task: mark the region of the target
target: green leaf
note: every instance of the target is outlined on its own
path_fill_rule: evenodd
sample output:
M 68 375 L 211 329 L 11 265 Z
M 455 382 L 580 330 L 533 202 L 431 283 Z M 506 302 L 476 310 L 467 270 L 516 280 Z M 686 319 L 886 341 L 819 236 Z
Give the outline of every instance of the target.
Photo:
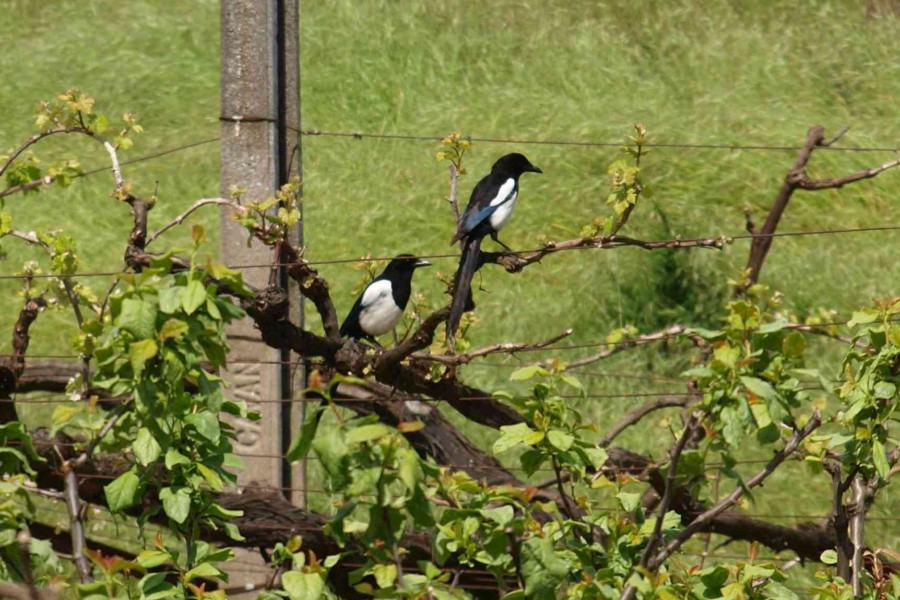
M 665 532 L 676 530 L 681 524 L 681 516 L 676 512 L 672 511 L 668 511 L 663 518 L 662 531 Z M 650 535 L 653 533 L 658 517 L 654 516 L 644 521 L 639 530 L 640 534 Z
M 602 468 L 609 458 L 605 449 L 598 447 L 589 447 L 581 449 L 594 469 L 598 469 Z
M 166 321 L 160 329 L 159 334 L 159 338 L 162 342 L 168 339 L 177 338 L 188 331 L 190 327 L 189 327 L 188 323 L 179 319 L 171 318 Z
M 784 339 L 782 343 L 782 350 L 785 355 L 792 358 L 799 358 L 804 354 L 807 348 L 808 344 L 804 335 L 798 331 L 791 331 Z
M 118 326 L 132 335 L 135 339 L 144 339 L 154 337 L 156 330 L 155 324 L 157 313 L 157 305 L 149 300 L 137 298 L 127 298 L 122 301 L 120 313 L 117 322 Z
M 740 377 L 740 378 L 745 387 L 754 395 L 762 399 L 769 401 L 777 400 L 779 395 L 772 385 L 764 380 L 753 377 L 745 376 Z
M 173 314 L 181 308 L 181 292 L 183 288 L 176 286 L 169 287 L 159 290 L 159 310 L 164 313 L 169 314 Z
M 182 454 L 177 450 L 170 447 L 167 451 L 165 457 L 165 466 L 167 470 L 171 470 L 176 465 L 190 465 L 191 463 L 190 459 Z
M 398 458 L 398 475 L 408 490 L 414 490 L 418 484 L 421 478 L 421 471 L 419 467 L 419 457 L 416 452 L 408 448 L 398 450 L 399 455 Z
M 838 558 L 836 551 L 830 549 L 821 553 L 820 557 L 820 561 L 824 564 L 831 565 L 837 564 Z
M 535 365 L 524 367 L 516 370 L 511 373 L 510 378 L 511 381 L 519 381 L 528 380 L 538 376 L 546 377 L 549 373 L 547 370 L 542 367 Z
M 242 541 L 246 541 L 245 537 L 241 535 L 238 526 L 233 523 L 229 522 L 225 522 L 223 526 L 226 532 L 227 537 L 232 540 L 240 542 Z
M 893 398 L 897 392 L 897 386 L 893 383 L 886 381 L 879 381 L 874 387 L 873 394 L 875 398 L 880 399 L 889 400 Z
M 555 600 L 557 596 L 556 591 L 567 575 L 569 567 L 568 562 L 560 557 L 554 550 L 553 544 L 549 538 L 533 537 L 523 543 L 520 550 L 521 560 L 521 571 L 525 584 L 525 597 L 531 600 Z
M 135 457 L 140 465 L 146 466 L 156 461 L 159 457 L 161 453 L 161 447 L 152 434 L 147 428 L 141 428 L 138 432 L 138 434 L 132 447 Z
M 327 437 L 321 436 L 315 439 L 312 444 L 321 463 L 335 488 L 339 489 L 346 484 L 349 478 L 347 461 L 351 450 L 346 442 L 344 432 L 338 430 Z
M 501 527 L 503 527 L 515 517 L 515 512 L 513 506 L 509 505 L 505 505 L 494 508 L 481 509 L 479 512 L 486 518 L 496 523 Z
M 879 315 L 878 311 L 874 309 L 867 309 L 865 310 L 853 312 L 851 319 L 847 324 L 848 327 L 852 328 L 860 324 L 866 324 L 874 322 L 878 319 Z
M 185 423 L 194 427 L 200 435 L 213 442 L 218 442 L 220 435 L 220 427 L 217 417 L 213 413 L 206 411 L 196 413 L 192 413 L 184 419 Z
M 347 431 L 346 440 L 349 443 L 360 443 L 379 439 L 392 433 L 393 429 L 381 423 L 374 423 L 376 424 L 363 425 Z
M 889 477 L 891 467 L 890 466 L 887 457 L 884 445 L 877 439 L 873 439 L 872 448 L 873 459 L 876 470 L 881 478 L 885 480 Z
M 307 418 L 301 428 L 300 434 L 296 439 L 287 454 L 286 457 L 289 462 L 295 462 L 300 460 L 306 456 L 310 449 L 323 413 L 327 407 L 323 404 L 319 404 Z
M 170 561 L 171 557 L 169 553 L 161 550 L 143 550 L 136 558 L 136 562 L 145 569 L 152 569 L 163 565 Z
M 710 592 L 714 592 L 717 596 L 720 592 L 721 588 L 727 581 L 729 577 L 729 572 L 725 567 L 717 565 L 718 566 L 711 567 L 700 572 L 700 579 L 703 584 Z
M 200 473 L 213 491 L 220 492 L 225 488 L 222 480 L 218 473 L 205 465 L 198 463 L 197 468 Z
M 140 480 L 136 474 L 131 471 L 128 471 L 117 478 L 104 488 L 104 492 L 110 511 L 117 512 L 130 507 L 134 505 L 138 498 L 138 490 L 140 486 Z
M 12 228 L 12 215 L 5 211 L 0 211 L 0 237 L 6 235 Z
M 178 490 L 174 493 L 171 487 L 165 487 L 159 492 L 159 497 L 163 504 L 163 508 L 167 516 L 177 523 L 182 524 L 187 518 L 190 512 L 191 500 L 190 496 L 184 488 Z
M 282 584 L 285 591 L 291 600 L 317 600 L 323 596 L 325 588 L 325 581 L 322 575 L 318 573 L 302 573 L 298 571 L 289 571 L 282 576 Z
M 544 463 L 548 458 L 544 453 L 536 449 L 532 448 L 522 453 L 520 457 L 520 463 L 524 472 L 529 476 L 534 474 Z
M 500 427 L 501 435 L 496 441 L 493 446 L 493 453 L 498 454 L 508 450 L 516 445 L 523 444 L 528 446 L 532 446 L 540 442 L 544 436 L 543 432 L 533 431 L 526 423 L 517 423 L 519 424 Z
M 387 564 L 376 564 L 372 570 L 376 580 L 377 585 L 382 589 L 390 587 L 393 585 L 397 578 L 397 568 L 395 564 L 389 563 Z
M 199 280 L 192 280 L 181 293 L 181 305 L 184 311 L 189 315 L 195 311 L 206 302 L 207 295 L 205 286 Z
M 641 494 L 636 493 L 620 492 L 616 496 L 625 512 L 634 512 L 641 506 Z
M 185 573 L 183 582 L 188 583 L 194 579 L 199 578 L 215 578 L 222 575 L 222 571 L 210 563 L 202 563 Z
M 144 369 L 146 362 L 156 356 L 158 349 L 156 342 L 152 339 L 148 338 L 137 341 L 129 344 L 129 357 L 135 377 L 140 377 Z
M 565 452 L 571 447 L 574 441 L 574 436 L 559 430 L 551 430 L 547 435 L 548 442 L 559 450 Z

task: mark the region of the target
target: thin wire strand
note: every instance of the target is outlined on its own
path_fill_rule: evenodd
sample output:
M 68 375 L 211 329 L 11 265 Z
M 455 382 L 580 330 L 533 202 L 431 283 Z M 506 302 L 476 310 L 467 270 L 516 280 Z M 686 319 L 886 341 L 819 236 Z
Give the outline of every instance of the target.
M 514 352 L 516 354 L 523 352 L 548 352 L 560 349 L 578 349 L 591 348 L 596 349 L 613 347 L 621 345 L 632 345 L 641 340 L 629 339 L 613 342 L 601 341 L 565 346 L 551 346 L 544 348 L 521 349 Z M 817 323 L 808 323 L 788 324 L 783 327 L 786 329 L 801 329 L 810 327 L 821 328 L 846 325 L 850 319 L 846 320 Z M 77 354 L 34 354 L 28 353 L 27 359 L 66 360 L 80 360 L 81 356 Z M 239 360 L 235 361 L 227 361 L 231 364 L 293 364 L 297 361 L 276 361 Z M 653 339 L 644 341 L 643 344 L 654 343 L 685 336 L 684 332 L 679 334 L 663 335 Z M 6 353 L 0 353 L 1 358 L 15 358 L 16 354 Z
M 831 518 L 832 514 L 783 514 L 761 513 L 746 513 L 738 511 L 734 513 L 743 517 L 757 519 L 784 520 L 820 521 Z M 298 488 L 262 485 L 237 487 L 238 492 L 259 490 L 298 493 L 304 491 Z M 866 521 L 891 522 L 900 522 L 900 516 L 882 516 L 866 515 Z M 113 480 L 117 476 L 100 474 L 82 474 L 78 475 L 82 479 L 92 479 Z M 308 489 L 309 493 L 334 496 L 340 495 L 333 491 L 321 489 Z M 615 512 L 623 510 L 616 506 L 595 506 L 595 510 L 610 512 Z M 90 518 L 109 522 L 117 522 L 102 515 L 92 514 Z M 265 524 L 254 524 L 254 527 L 265 527 Z M 283 525 L 272 526 L 279 529 L 285 529 Z M 319 528 L 312 528 L 311 531 L 319 531 Z
M 777 232 L 766 234 L 757 234 L 715 235 L 704 237 L 676 239 L 679 243 L 689 244 L 712 239 L 739 240 L 750 240 L 758 238 L 795 237 L 900 231 L 900 225 L 889 225 L 825 230 L 816 230 L 785 232 Z M 305 263 L 311 266 L 316 266 L 368 262 L 388 261 L 395 257 L 389 256 L 361 257 L 312 260 Z M 259 263 L 228 265 L 230 269 L 249 269 L 264 268 L 268 269 L 281 266 L 291 266 L 296 263 L 285 263 L 271 262 L 269 263 Z M 102 271 L 98 272 L 81 272 L 67 275 L 68 278 L 81 277 L 109 277 L 127 275 L 127 271 Z M 54 274 L 43 273 L 39 274 L 1 274 L 0 279 L 20 279 L 59 278 Z M 551 254 L 563 252 L 604 249 L 608 246 L 593 245 L 554 249 Z M 428 259 L 458 259 L 459 255 L 455 253 L 421 254 L 417 258 Z M 525 250 L 509 251 L 505 254 L 521 255 L 548 250 L 544 247 Z
M 716 150 L 735 151 L 741 150 L 760 151 L 798 151 L 804 148 L 800 146 L 769 144 L 696 143 L 684 142 L 649 142 L 641 145 L 649 148 Z M 443 141 L 447 136 L 421 134 L 368 133 L 356 131 L 323 131 L 315 128 L 301 129 L 290 127 L 288 128 L 306 137 L 333 137 L 359 139 L 379 139 L 403 141 Z M 529 145 L 585 147 L 605 147 L 620 148 L 628 144 L 623 141 L 544 140 L 471 136 L 463 136 L 464 140 L 471 142 Z M 852 147 L 820 146 L 815 149 L 842 152 L 888 152 L 895 153 L 900 151 L 900 147 Z

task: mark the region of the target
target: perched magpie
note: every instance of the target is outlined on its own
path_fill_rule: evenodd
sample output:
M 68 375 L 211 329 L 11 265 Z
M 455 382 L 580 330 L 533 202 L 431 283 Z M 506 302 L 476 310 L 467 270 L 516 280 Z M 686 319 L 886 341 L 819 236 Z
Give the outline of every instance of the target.
M 518 195 L 520 175 L 526 172 L 542 173 L 541 169 L 535 166 L 522 154 L 512 153 L 502 157 L 494 163 L 490 173 L 479 181 L 473 190 L 468 204 L 458 223 L 457 231 L 451 241 L 451 245 L 462 239 L 463 245 L 461 258 L 455 279 L 455 290 L 447 325 L 448 340 L 452 338 L 456 331 L 463 312 L 473 305 L 471 297 L 471 281 L 479 265 L 480 248 L 483 237 L 488 236 L 508 250 L 510 249 L 498 239 L 498 233 L 510 218 Z
M 393 330 L 399 322 L 408 302 L 411 292 L 411 281 L 416 268 L 431 265 L 427 261 L 417 259 L 414 255 L 402 254 L 392 259 L 383 272 L 370 283 L 356 301 L 340 328 L 340 335 L 358 339 L 363 338 L 374 342 L 376 337 Z

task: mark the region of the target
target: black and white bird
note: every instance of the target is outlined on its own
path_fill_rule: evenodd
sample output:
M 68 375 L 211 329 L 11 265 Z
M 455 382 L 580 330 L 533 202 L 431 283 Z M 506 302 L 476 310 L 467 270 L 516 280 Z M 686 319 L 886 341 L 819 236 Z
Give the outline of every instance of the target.
M 428 261 L 417 259 L 414 255 L 402 254 L 392 259 L 383 272 L 370 283 L 356 301 L 340 328 L 340 334 L 345 337 L 370 340 L 375 343 L 375 338 L 394 329 L 399 322 L 408 303 L 411 293 L 411 282 L 414 272 L 417 268 L 430 265 Z
M 462 254 L 455 279 L 454 293 L 447 325 L 448 340 L 454 336 L 463 312 L 472 306 L 471 293 L 471 281 L 479 265 L 480 248 L 483 238 L 488 235 L 496 242 L 508 250 L 510 249 L 498 239 L 498 233 L 510 219 L 517 199 L 519 188 L 519 177 L 526 172 L 542 173 L 541 169 L 535 166 L 523 154 L 511 153 L 502 157 L 494 163 L 490 173 L 479 181 L 473 190 L 468 204 L 458 223 L 458 228 L 450 244 L 463 240 Z

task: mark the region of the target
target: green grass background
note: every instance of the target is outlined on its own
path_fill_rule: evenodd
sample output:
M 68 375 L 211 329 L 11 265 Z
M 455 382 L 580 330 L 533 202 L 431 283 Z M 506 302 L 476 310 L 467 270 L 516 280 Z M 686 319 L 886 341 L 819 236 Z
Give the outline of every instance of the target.
M 346 0 L 303 2 L 301 20 L 302 126 L 327 131 L 443 135 L 455 130 L 477 137 L 541 140 L 618 141 L 636 121 L 646 124 L 654 141 L 754 145 L 799 145 L 810 125 L 851 126 L 843 146 L 898 147 L 900 64 L 895 58 L 900 18 L 872 15 L 867 2 L 626 2 L 471 0 L 384 2 Z M 33 104 L 72 86 L 96 95 L 100 112 L 137 112 L 146 130 L 126 159 L 218 136 L 219 6 L 213 1 L 0 0 L 0 38 L 10 42 L 0 57 L 0 147 L 10 148 L 31 132 Z M 626 323 L 648 332 L 673 321 L 714 326 L 727 284 L 743 267 L 750 243 L 740 240 L 723 251 L 648 252 L 636 249 L 564 253 L 513 276 L 493 267 L 482 270 L 474 342 L 535 341 L 574 327 L 571 343 L 593 342 Z M 307 256 L 313 259 L 447 252 L 453 224 L 446 202 L 447 170 L 434 160 L 436 142 L 308 137 L 303 138 Z M 634 215 L 625 233 L 648 238 L 743 233 L 745 207 L 760 223 L 796 153 L 789 151 L 655 149 L 645 158 L 645 176 L 656 192 Z M 776 239 L 762 281 L 785 293 L 785 305 L 800 317 L 825 307 L 841 317 L 873 298 L 896 294 L 900 265 L 893 253 L 900 232 Z M 516 215 L 502 235 L 507 245 L 533 248 L 541 234 L 563 240 L 605 210 L 606 165 L 618 156 L 614 148 L 479 142 L 467 158 L 469 174 L 461 180 L 462 199 L 498 155 L 522 150 L 546 174 L 524 177 Z M 109 198 L 110 178 L 97 174 L 70 187 L 6 199 L 17 229 L 59 227 L 77 236 L 85 271 L 118 269 L 129 225 L 129 210 Z M 900 170 L 842 190 L 796 194 L 783 220 L 781 231 L 899 224 Z M 212 143 L 124 168 L 139 194 L 158 191 L 160 202 L 151 214 L 151 227 L 160 226 L 198 198 L 218 195 L 218 148 Z M 674 377 L 688 364 L 684 346 L 658 346 L 605 361 L 583 376 L 592 394 L 681 390 L 681 385 L 633 377 Z M 798 464 L 773 478 L 750 509 L 759 513 L 820 514 L 827 510 L 827 483 L 822 476 L 809 478 Z M 892 153 L 817 152 L 809 168 L 813 176 L 839 175 L 890 160 Z M 70 317 L 49 313 L 35 326 L 35 352 L 69 355 Z M 48 141 L 41 157 L 77 155 L 87 167 L 104 165 L 104 151 L 86 141 L 67 138 Z M 361 273 L 344 263 L 321 268 L 332 283 L 339 312 L 348 310 Z M 657 418 L 624 436 L 621 441 L 660 454 L 667 440 Z M 581 401 L 600 431 L 638 400 Z M 434 268 L 417 276 L 416 286 L 435 306 L 444 300 L 434 271 L 453 272 L 453 259 L 436 259 Z M 0 332 L 10 330 L 18 303 L 15 282 L 0 280 Z M 472 365 L 464 373 L 474 384 L 504 388 L 508 369 Z M 2 273 L 14 273 L 34 252 L 4 239 Z M 813 364 L 836 374 L 840 348 L 814 340 Z M 898 545 L 898 529 L 870 524 L 870 542 Z M 189 229 L 181 227 L 160 246 L 185 246 Z M 218 222 L 213 208 L 195 219 L 215 234 Z M 471 436 L 487 445 L 494 433 L 472 426 Z M 876 510 L 890 514 L 890 493 Z M 89 282 L 100 292 L 108 283 L 100 277 Z M 750 448 L 747 456 L 766 456 L 766 448 Z M 7 351 L 9 335 L 1 335 L 0 351 Z

